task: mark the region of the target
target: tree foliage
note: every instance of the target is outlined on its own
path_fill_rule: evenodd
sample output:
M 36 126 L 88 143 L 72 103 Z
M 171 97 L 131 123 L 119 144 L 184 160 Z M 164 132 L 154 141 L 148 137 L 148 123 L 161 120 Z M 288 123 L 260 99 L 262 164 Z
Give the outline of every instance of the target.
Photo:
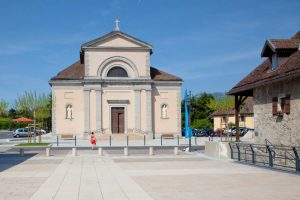
M 214 110 L 218 110 L 219 111 L 224 112 L 234 109 L 234 98 L 230 96 L 226 95 L 225 95 L 222 97 L 217 101 L 214 100 L 210 101 L 209 105 L 210 109 Z
M 33 118 L 34 112 L 35 112 L 35 116 L 38 122 L 40 122 L 44 125 L 45 122 L 49 128 L 51 120 L 52 100 L 52 95 L 47 95 L 42 93 L 40 94 L 34 91 L 34 92 L 30 91 L 26 91 L 23 95 L 19 96 L 15 101 L 15 110 L 17 111 L 17 115 L 21 114 L 28 117 Z
M 8 107 L 9 103 L 8 105 L 8 102 L 2 99 L 0 99 L 0 114 L 1 114 L 6 111 L 7 111 Z
M 199 94 L 201 95 L 193 96 L 191 98 L 191 124 L 192 128 L 196 129 L 205 128 L 213 128 L 213 121 L 211 115 L 212 115 L 214 111 L 219 110 L 217 111 L 225 112 L 230 110 L 234 108 L 234 98 L 231 97 L 226 95 L 220 96 L 219 96 L 216 100 L 212 94 L 204 93 Z M 184 99 L 181 103 L 182 119 L 182 126 L 184 127 L 185 123 L 184 118 L 185 117 L 184 112 Z

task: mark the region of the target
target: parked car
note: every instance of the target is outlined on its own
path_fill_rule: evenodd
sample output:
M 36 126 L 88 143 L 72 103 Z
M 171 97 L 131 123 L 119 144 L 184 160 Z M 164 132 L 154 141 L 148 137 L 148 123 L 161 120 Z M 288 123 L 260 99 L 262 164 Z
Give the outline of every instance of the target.
M 245 127 L 239 127 L 240 131 L 240 136 L 244 136 L 248 131 L 249 129 Z M 236 134 L 236 127 L 234 127 L 230 129 L 229 133 L 233 136 L 237 135 Z
M 46 134 L 46 131 L 44 129 L 39 129 L 39 128 L 34 129 L 33 127 L 31 128 L 31 132 L 33 132 L 34 133 L 35 132 L 35 133 L 40 133 L 41 132 L 42 134 Z M 28 129 L 28 127 L 24 127 Z M 34 131 L 34 130 L 36 130 Z
M 201 129 L 196 131 L 194 136 L 199 137 L 203 137 L 214 136 L 214 131 L 213 129 L 203 128 Z
M 29 133 L 28 132 L 28 128 L 19 128 L 15 130 L 13 134 L 13 137 L 17 138 L 22 137 L 27 137 Z M 33 136 L 33 133 L 32 134 Z
M 19 128 L 14 131 L 13 136 L 13 137 L 17 138 L 22 137 L 28 137 L 29 133 L 29 128 L 27 127 L 23 128 Z M 34 135 L 34 132 L 37 133 L 41 132 L 42 134 L 46 134 L 46 131 L 42 129 L 37 129 L 34 131 L 33 127 L 30 131 L 32 136 Z
M 192 133 L 192 137 L 193 135 L 194 137 L 197 132 L 197 130 L 193 129 L 191 129 Z M 185 136 L 185 128 L 182 128 L 182 136 Z

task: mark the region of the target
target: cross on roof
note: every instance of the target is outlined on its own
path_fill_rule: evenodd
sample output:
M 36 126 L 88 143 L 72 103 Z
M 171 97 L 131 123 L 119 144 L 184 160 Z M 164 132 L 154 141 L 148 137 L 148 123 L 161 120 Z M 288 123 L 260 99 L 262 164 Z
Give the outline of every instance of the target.
M 115 29 L 113 30 L 117 31 L 121 30 L 119 28 L 119 22 L 121 22 L 117 19 L 113 22 L 115 22 Z

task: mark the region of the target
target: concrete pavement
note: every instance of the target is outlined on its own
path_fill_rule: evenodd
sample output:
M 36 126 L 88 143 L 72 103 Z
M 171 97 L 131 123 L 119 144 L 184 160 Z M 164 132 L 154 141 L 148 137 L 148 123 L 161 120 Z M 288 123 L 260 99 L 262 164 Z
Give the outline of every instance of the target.
M 212 160 L 200 154 L 186 154 L 182 152 L 178 157 L 169 152 L 158 152 L 153 157 L 133 151 L 129 156 L 123 156 L 121 151 L 104 151 L 105 156 L 98 156 L 97 151 L 83 150 L 78 151 L 79 156 L 71 156 L 71 151 L 56 150 L 51 157 L 45 157 L 44 152 L 37 154 L 27 154 L 23 158 L 15 154 L 0 154 L 0 199 L 29 199 L 33 200 L 42 199 L 56 200 L 65 199 L 71 200 L 96 199 L 134 199 L 153 199 L 157 200 L 170 199 L 188 199 L 233 200 L 250 199 L 261 200 L 265 199 L 278 200 L 285 199 L 289 200 L 300 199 L 299 189 L 300 183 L 300 175 L 281 172 L 225 161 Z

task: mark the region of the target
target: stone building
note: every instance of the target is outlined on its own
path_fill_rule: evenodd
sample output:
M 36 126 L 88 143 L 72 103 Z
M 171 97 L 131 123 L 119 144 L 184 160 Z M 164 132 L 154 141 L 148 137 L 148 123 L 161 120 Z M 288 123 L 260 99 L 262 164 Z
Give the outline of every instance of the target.
M 225 126 L 228 126 L 230 124 L 235 124 L 235 114 L 234 109 L 229 109 L 231 110 L 224 111 L 216 110 L 212 115 L 212 116 L 214 123 L 214 130 L 223 129 L 228 128 Z M 254 128 L 253 109 L 253 99 L 252 97 L 248 97 L 243 104 L 241 109 L 239 118 L 240 118 L 239 122 L 239 126 L 241 127 L 245 127 L 253 129 Z
M 299 46 L 300 40 L 300 30 L 291 39 L 269 39 L 266 41 L 262 51 L 261 56 L 267 58 L 258 66 L 235 86 L 229 91 L 229 95 L 235 95 L 236 99 L 241 99 L 248 96 L 253 96 L 254 102 L 254 123 L 256 139 L 256 142 L 263 143 L 266 139 L 274 144 L 293 145 L 300 145 L 300 50 Z
M 115 30 L 101 37 L 81 45 L 80 52 L 80 60 L 71 65 L 60 72 L 49 81 L 52 88 L 53 104 L 52 123 L 53 133 L 63 135 L 86 135 L 92 131 L 98 134 L 145 134 L 152 138 L 164 133 L 181 134 L 181 112 L 180 103 L 182 79 L 153 67 L 151 65 L 152 46 L 145 42 L 120 31 L 117 25 Z

